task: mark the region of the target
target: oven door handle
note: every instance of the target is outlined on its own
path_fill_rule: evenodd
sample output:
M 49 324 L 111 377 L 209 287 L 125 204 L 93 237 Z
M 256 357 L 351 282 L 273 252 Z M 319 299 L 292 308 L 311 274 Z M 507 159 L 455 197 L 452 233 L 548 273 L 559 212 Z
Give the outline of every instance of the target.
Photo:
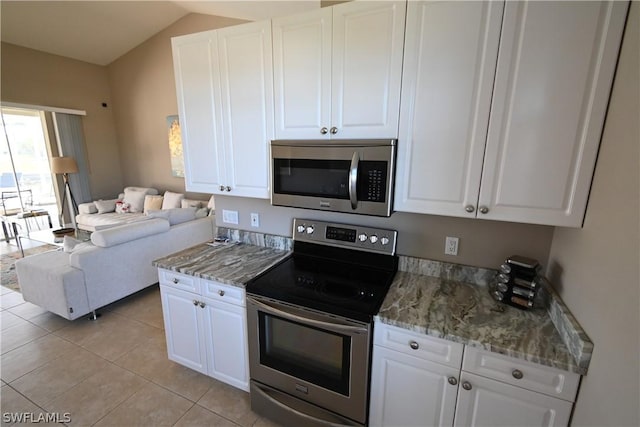
M 304 324 L 308 324 L 322 328 L 347 333 L 367 333 L 368 329 L 358 326 L 352 326 L 317 320 L 304 317 L 294 314 L 272 306 L 261 301 L 256 300 L 255 298 L 247 297 L 247 301 L 255 305 L 265 312 Z
M 349 195 L 351 206 L 353 210 L 357 209 L 358 202 L 357 191 L 357 183 L 359 160 L 360 162 L 359 153 L 356 151 L 354 151 L 351 161 L 348 182 L 349 180 Z

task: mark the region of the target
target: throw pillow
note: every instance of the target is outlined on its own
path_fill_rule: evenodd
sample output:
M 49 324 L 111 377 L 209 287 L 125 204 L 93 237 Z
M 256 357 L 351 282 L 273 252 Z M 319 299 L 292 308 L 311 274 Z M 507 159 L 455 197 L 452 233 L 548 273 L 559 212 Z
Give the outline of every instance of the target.
M 143 212 L 146 193 L 145 191 L 137 189 L 126 188 L 124 193 L 125 195 L 123 202 L 131 205 L 129 211 L 133 213 L 139 212 Z
M 160 218 L 165 219 L 169 222 L 169 210 L 149 210 L 145 212 L 146 215 L 152 218 Z
M 181 208 L 185 208 L 194 207 L 198 209 L 202 207 L 203 207 L 203 202 L 198 200 L 182 199 L 181 202 Z
M 113 212 L 114 212 L 116 208 L 116 204 L 117 200 L 97 200 L 99 201 L 94 201 L 94 205 L 96 206 L 98 212 L 96 213 L 101 214 Z
M 166 209 L 179 208 L 181 207 L 181 202 L 184 198 L 184 194 L 180 193 L 174 193 L 169 191 L 165 191 L 162 205 L 162 209 Z
M 116 204 L 115 212 L 118 213 L 129 213 L 130 211 L 130 204 L 122 201 L 117 201 Z
M 200 208 L 196 210 L 195 214 L 195 218 L 202 218 L 206 217 L 209 213 L 209 208 L 205 207 L 204 208 Z
M 215 205 L 214 196 L 212 195 L 209 200 L 207 206 L 209 209 L 213 210 L 215 209 Z
M 168 219 L 171 226 L 182 223 L 194 220 L 196 217 L 196 208 L 175 208 L 171 209 L 164 210 L 170 215 Z
M 146 213 L 150 210 L 158 210 L 162 208 L 163 198 L 163 196 L 157 195 L 146 195 L 144 201 L 143 212 Z

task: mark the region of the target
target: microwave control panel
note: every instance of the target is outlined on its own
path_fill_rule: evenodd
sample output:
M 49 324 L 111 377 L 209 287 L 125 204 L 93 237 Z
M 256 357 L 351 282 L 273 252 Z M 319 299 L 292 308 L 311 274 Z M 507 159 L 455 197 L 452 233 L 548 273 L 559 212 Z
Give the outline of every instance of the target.
M 359 165 L 360 170 L 358 180 L 358 199 L 363 201 L 378 202 L 385 203 L 387 180 L 387 162 L 379 161 L 361 161 Z

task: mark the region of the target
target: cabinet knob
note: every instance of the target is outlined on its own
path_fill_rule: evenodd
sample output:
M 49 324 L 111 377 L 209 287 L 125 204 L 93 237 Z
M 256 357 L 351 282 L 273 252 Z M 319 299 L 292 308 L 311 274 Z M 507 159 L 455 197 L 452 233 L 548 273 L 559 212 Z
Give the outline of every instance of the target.
M 227 192 L 230 192 L 231 191 L 231 187 L 230 186 L 226 186 L 226 188 L 225 188 Z
M 448 377 L 448 380 L 449 384 L 456 386 L 458 382 L 456 378 L 454 377 Z
M 320 133 L 324 135 L 328 133 L 328 129 L 327 127 L 323 127 L 320 129 Z
M 193 305 L 196 306 L 198 305 L 198 301 L 197 300 L 193 300 Z
M 462 383 L 462 387 L 466 390 L 470 390 L 472 389 L 472 385 L 467 381 L 465 381 Z
M 336 134 L 338 132 L 338 128 L 336 127 L 332 127 L 330 131 L 332 135 L 333 134 Z
M 225 294 L 225 291 L 223 290 L 219 290 L 218 293 L 222 298 Z
M 479 212 L 482 214 L 487 214 L 489 212 L 489 208 L 485 206 L 481 206 L 479 209 Z
M 519 379 L 518 380 L 523 378 L 523 372 L 517 369 L 515 369 L 512 371 L 512 375 L 515 379 Z
M 418 342 L 412 340 L 412 341 L 409 342 L 410 347 L 414 350 L 415 350 L 419 349 L 419 345 Z
M 465 207 L 465 211 L 469 213 L 473 213 L 475 211 L 475 207 L 472 205 L 468 205 Z
M 175 278 L 171 281 L 175 284 L 178 284 L 179 283 L 179 279 L 178 278 Z
M 220 185 L 219 190 L 221 191 L 225 191 L 225 187 L 222 185 Z
M 199 302 L 199 306 L 202 308 L 206 307 L 205 306 L 205 303 L 203 302 Z

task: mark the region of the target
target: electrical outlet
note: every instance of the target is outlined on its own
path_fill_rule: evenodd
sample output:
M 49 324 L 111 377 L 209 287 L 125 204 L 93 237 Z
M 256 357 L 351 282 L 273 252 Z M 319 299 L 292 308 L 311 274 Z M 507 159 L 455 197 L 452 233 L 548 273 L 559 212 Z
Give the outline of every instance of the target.
M 251 222 L 251 227 L 259 227 L 260 225 L 259 218 L 259 214 L 257 213 L 252 213 L 250 214 Z
M 451 237 L 447 236 L 446 238 L 445 247 L 445 254 L 448 255 L 452 255 L 456 256 L 458 254 L 458 250 L 459 238 L 455 237 Z
M 224 210 L 223 211 L 223 222 L 225 223 L 232 224 L 236 224 L 236 226 L 239 222 L 238 215 L 238 211 Z

